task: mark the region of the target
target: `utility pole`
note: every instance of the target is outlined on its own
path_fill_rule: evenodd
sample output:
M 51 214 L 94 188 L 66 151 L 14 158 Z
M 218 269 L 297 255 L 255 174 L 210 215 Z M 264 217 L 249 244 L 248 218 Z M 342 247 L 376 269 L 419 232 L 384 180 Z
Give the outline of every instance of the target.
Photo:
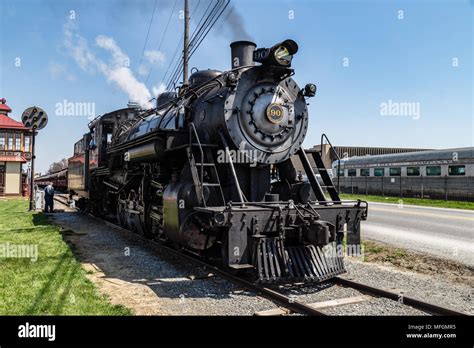
M 31 130 L 32 143 L 31 146 L 31 159 L 30 180 L 29 187 L 30 185 L 29 200 L 29 211 L 33 210 L 35 208 L 34 199 L 34 179 L 35 171 L 34 167 L 35 161 L 35 139 L 38 131 L 42 129 L 47 125 L 48 121 L 48 117 L 46 112 L 39 107 L 33 106 L 28 108 L 23 112 L 22 117 L 22 121 L 25 127 Z
M 188 78 L 188 58 L 189 30 L 189 5 L 188 0 L 184 0 L 184 38 L 183 59 L 183 88 L 187 87 L 189 83 Z
M 35 143 L 36 131 L 36 127 L 33 127 L 32 137 L 31 158 L 30 178 L 29 187 L 29 211 L 33 211 L 35 207 L 34 200 L 35 199 L 34 194 L 34 176 L 35 170 L 34 172 L 35 152 Z

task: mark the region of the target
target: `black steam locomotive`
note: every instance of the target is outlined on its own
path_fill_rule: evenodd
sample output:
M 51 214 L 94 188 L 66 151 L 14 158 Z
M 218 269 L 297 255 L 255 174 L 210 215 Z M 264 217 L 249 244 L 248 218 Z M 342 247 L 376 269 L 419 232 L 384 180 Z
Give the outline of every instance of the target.
M 237 271 L 250 270 L 261 282 L 284 281 L 322 281 L 345 271 L 340 248 L 346 232 L 348 245 L 360 244 L 360 221 L 367 217 L 367 204 L 363 202 L 341 202 L 319 155 L 312 154 L 331 200 L 327 199 L 302 146 L 308 127 L 309 118 L 306 99 L 315 95 L 316 85 L 308 84 L 301 90 L 292 77 L 291 60 L 299 48 L 293 40 L 287 40 L 270 48 L 256 49 L 255 43 L 244 41 L 231 43 L 232 69 L 224 72 L 213 70 L 198 71 L 190 76 L 189 85 L 183 85 L 178 93 L 166 92 L 157 96 L 156 108 L 149 110 L 130 107 L 102 115 L 89 124 L 90 131 L 75 146 L 74 155 L 69 162 L 69 188 L 82 197 L 77 204 L 101 216 L 115 216 L 120 224 L 149 238 L 170 243 L 205 257 L 220 259 L 226 268 Z M 299 179 L 292 161 L 294 155 L 299 156 L 309 181 Z

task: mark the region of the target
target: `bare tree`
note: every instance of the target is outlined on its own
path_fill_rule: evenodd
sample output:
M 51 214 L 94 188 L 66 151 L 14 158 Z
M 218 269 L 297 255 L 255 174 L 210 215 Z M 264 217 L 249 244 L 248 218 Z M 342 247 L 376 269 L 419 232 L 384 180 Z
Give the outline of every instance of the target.
M 65 158 L 63 158 L 63 159 L 57 162 L 53 162 L 49 167 L 48 174 L 54 173 L 64 169 L 67 168 L 68 164 L 68 160 Z

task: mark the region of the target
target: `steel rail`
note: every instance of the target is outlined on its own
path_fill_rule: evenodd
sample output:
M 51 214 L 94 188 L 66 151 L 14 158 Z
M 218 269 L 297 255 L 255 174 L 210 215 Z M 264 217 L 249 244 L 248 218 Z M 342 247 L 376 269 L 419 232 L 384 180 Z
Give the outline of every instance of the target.
M 148 239 L 143 236 L 114 223 L 91 214 L 89 216 L 146 242 L 158 249 L 163 250 L 169 254 L 185 259 L 210 271 L 234 283 L 238 284 L 247 289 L 255 292 L 265 298 L 293 312 L 309 315 L 327 316 L 329 315 L 306 304 L 298 301 L 268 287 L 241 278 L 195 257 L 171 248 L 153 240 Z M 355 289 L 363 293 L 376 297 L 381 297 L 390 299 L 434 315 L 467 316 L 466 313 L 424 301 L 392 291 L 375 287 L 352 280 L 339 277 L 335 277 L 325 281 Z M 61 203 L 67 205 L 64 201 L 57 199 L 58 197 L 65 198 L 67 203 L 67 198 L 61 195 L 55 195 L 55 199 Z
M 140 240 L 146 242 L 150 245 L 167 253 L 184 259 L 208 270 L 215 274 L 217 274 L 226 279 L 247 289 L 252 291 L 261 296 L 293 312 L 314 316 L 325 316 L 328 315 L 304 303 L 295 300 L 274 290 L 257 283 L 248 281 L 190 255 L 176 250 L 153 240 L 148 239 L 143 236 L 125 228 L 117 224 L 101 218 L 89 213 L 89 216 L 110 226 L 131 235 Z M 54 199 L 67 206 L 68 199 L 62 195 L 55 195 Z
M 202 267 L 234 283 L 238 284 L 247 289 L 255 292 L 259 295 L 288 309 L 293 312 L 309 315 L 325 316 L 328 315 L 304 303 L 295 300 L 274 290 L 259 284 L 248 281 L 210 264 L 197 258 L 171 248 L 153 240 L 148 239 L 121 226 L 93 215 L 89 213 L 89 216 L 99 220 L 110 226 L 123 231 L 136 237 L 141 240 L 146 242 L 158 249 L 163 250 L 169 254 L 179 257 Z
M 451 315 L 464 316 L 469 314 L 449 308 L 437 305 L 411 297 L 406 296 L 403 294 L 388 290 L 375 287 L 348 279 L 339 277 L 336 277 L 329 280 L 330 282 L 334 282 L 340 285 L 353 288 L 369 295 L 387 298 L 401 303 L 434 315 Z

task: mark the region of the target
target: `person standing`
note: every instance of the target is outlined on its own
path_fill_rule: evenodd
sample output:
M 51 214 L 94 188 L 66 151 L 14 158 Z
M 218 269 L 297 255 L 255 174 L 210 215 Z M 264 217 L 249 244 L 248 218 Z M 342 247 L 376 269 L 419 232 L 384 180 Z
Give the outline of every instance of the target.
M 47 212 L 53 213 L 54 207 L 54 188 L 51 182 L 50 181 L 44 190 L 45 208 L 45 213 L 49 213 Z

